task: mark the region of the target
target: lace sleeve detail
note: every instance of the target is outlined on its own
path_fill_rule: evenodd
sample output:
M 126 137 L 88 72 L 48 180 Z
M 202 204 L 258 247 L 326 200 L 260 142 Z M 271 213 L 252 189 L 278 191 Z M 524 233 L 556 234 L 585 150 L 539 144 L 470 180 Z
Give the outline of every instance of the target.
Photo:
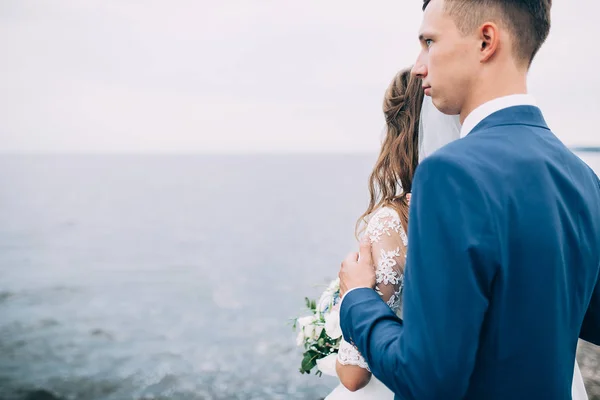
M 337 358 L 340 364 L 345 365 L 355 365 L 370 371 L 367 363 L 358 350 L 351 344 L 342 339 L 338 350 L 338 354 Z
M 401 316 L 402 293 L 407 244 L 408 240 L 400 220 L 399 216 L 395 210 L 386 207 L 379 210 L 370 219 L 365 233 L 369 238 L 372 245 L 372 254 L 376 269 L 376 290 L 389 307 L 399 316 Z M 338 353 L 338 361 L 343 365 L 357 365 L 365 369 L 369 370 L 367 363 L 356 347 L 342 339 Z
M 366 232 L 372 245 L 372 252 L 373 258 L 376 268 L 376 289 L 393 311 L 400 315 L 401 311 L 401 295 L 403 286 L 404 270 L 408 240 L 405 232 L 402 226 L 398 213 L 392 208 L 385 207 L 381 209 L 370 219 Z

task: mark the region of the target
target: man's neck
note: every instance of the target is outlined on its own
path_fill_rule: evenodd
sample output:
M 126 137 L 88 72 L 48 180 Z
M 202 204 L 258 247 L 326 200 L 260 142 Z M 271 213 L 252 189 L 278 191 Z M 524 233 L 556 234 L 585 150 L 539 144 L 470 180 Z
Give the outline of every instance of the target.
M 495 80 L 491 77 L 482 80 L 482 84 L 475 87 L 475 89 L 467 100 L 462 108 L 460 115 L 460 122 L 464 124 L 464 121 L 471 112 L 480 106 L 492 100 L 507 96 L 521 94 L 527 94 L 526 73 L 520 76 L 510 77 L 510 79 L 499 79 Z

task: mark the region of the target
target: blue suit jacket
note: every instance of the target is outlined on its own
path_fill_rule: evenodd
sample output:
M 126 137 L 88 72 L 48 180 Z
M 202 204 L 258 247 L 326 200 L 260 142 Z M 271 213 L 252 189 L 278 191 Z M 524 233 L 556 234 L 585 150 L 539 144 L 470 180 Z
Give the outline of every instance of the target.
M 347 294 L 342 302 L 341 315 L 344 338 L 356 345 L 366 359 L 373 373 L 393 391 L 398 399 L 570 399 L 576 349 L 578 337 L 600 345 L 600 183 L 594 172 L 558 140 L 548 128 L 539 109 L 531 106 L 517 106 L 498 111 L 485 119 L 467 136 L 446 146 L 423 161 L 416 171 L 410 209 L 409 244 L 403 299 L 403 321 L 397 318 L 372 289 L 357 289 Z

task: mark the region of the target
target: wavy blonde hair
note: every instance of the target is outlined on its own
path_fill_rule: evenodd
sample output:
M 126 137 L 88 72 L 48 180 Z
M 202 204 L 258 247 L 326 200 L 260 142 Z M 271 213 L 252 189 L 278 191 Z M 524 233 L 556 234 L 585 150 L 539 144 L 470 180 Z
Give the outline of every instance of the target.
M 386 132 L 378 159 L 369 178 L 370 201 L 367 209 L 358 220 L 356 226 L 356 235 L 362 232 L 368 222 L 368 217 L 376 210 L 386 205 L 397 211 L 404 229 L 408 232 L 408 204 L 406 196 L 411 190 L 414 173 L 418 163 L 418 137 L 419 121 L 423 98 L 423 92 L 420 79 L 411 76 L 410 69 L 404 69 L 396 75 L 386 90 L 383 103 L 383 108 L 386 124 Z

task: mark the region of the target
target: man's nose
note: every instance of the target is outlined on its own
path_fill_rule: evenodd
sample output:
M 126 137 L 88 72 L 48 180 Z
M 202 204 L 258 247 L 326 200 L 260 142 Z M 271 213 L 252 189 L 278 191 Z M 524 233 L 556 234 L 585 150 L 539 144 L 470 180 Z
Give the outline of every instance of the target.
M 412 69 L 411 70 L 411 74 L 415 77 L 422 79 L 426 77 L 427 75 L 427 70 L 426 65 L 422 62 L 421 57 L 422 56 L 419 56 L 416 61 Z

